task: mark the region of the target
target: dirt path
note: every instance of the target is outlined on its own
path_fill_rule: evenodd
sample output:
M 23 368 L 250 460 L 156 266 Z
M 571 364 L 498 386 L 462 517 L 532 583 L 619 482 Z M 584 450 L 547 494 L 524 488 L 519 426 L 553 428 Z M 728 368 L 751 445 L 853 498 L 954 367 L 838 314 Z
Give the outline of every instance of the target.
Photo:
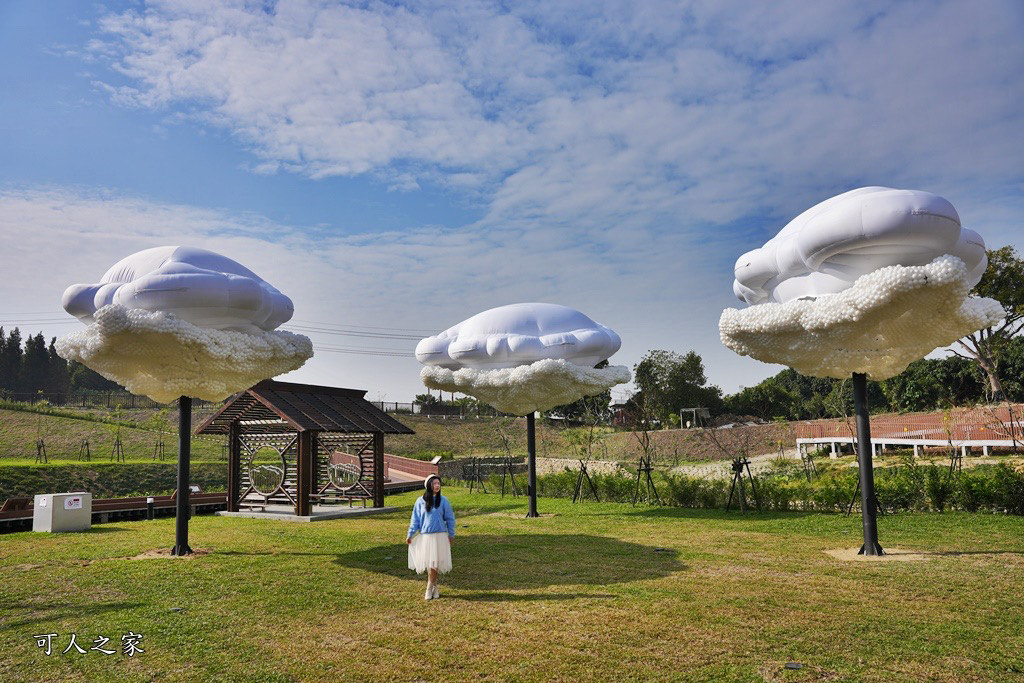
M 712 463 L 693 465 L 682 465 L 671 468 L 669 472 L 710 479 L 719 478 L 728 478 L 732 476 L 731 461 L 719 461 Z M 976 466 L 1003 463 L 1019 469 L 1024 463 L 1024 458 L 1016 457 L 967 456 L 962 462 L 964 469 Z M 780 454 L 776 452 L 749 457 L 751 474 L 758 474 L 771 469 L 772 463 L 780 458 Z M 890 456 L 875 458 L 875 467 L 893 467 L 903 463 L 902 458 Z M 924 466 L 930 465 L 949 466 L 948 457 L 926 457 L 917 459 L 917 464 Z M 784 451 L 781 457 L 799 463 L 800 459 L 798 451 L 794 448 Z M 857 460 L 848 457 L 838 463 L 855 469 Z
M 683 465 L 670 468 L 672 473 L 711 479 L 720 478 L 727 478 L 732 476 L 731 461 L 719 461 L 711 463 L 696 465 Z M 758 474 L 772 468 L 772 462 L 782 457 L 787 460 L 800 461 L 797 449 L 793 448 L 784 451 L 781 456 L 776 452 L 749 457 L 751 474 Z

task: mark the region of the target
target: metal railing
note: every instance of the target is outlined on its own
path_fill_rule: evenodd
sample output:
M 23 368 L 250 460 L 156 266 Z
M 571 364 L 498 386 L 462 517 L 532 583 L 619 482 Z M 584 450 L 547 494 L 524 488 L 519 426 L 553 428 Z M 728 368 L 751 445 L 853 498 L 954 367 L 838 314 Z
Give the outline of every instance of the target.
M 125 391 L 107 391 L 85 390 L 68 392 L 50 393 L 43 392 L 29 393 L 8 392 L 0 390 L 0 399 L 21 403 L 36 404 L 46 401 L 49 405 L 64 407 L 97 408 L 104 407 L 110 409 L 119 407 L 123 409 L 136 409 L 163 408 L 167 405 L 159 403 L 145 396 L 138 396 Z M 193 399 L 193 407 L 211 404 L 211 402 L 200 399 Z
M 1003 404 L 983 407 L 957 409 L 905 415 L 879 415 L 871 418 L 872 439 L 878 441 L 886 439 L 914 439 L 937 440 L 954 442 L 977 440 L 1001 440 L 1024 444 L 1024 404 Z M 840 418 L 796 423 L 797 438 L 822 440 L 830 437 L 845 438 L 853 436 L 852 419 L 846 420 Z
M 479 417 L 501 417 L 507 415 L 489 406 L 450 404 L 429 404 L 377 401 L 369 401 L 384 412 L 395 414 L 418 415 L 430 417 L 452 417 L 456 418 Z

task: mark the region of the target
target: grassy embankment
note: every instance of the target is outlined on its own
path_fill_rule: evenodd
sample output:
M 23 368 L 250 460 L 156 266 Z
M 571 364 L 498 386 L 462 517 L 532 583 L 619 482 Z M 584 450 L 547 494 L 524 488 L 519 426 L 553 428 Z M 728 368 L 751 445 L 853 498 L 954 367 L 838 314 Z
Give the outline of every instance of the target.
M 49 462 L 78 463 L 82 442 L 88 440 L 91 462 L 111 462 L 115 441 L 120 438 L 126 461 L 130 463 L 161 462 L 155 455 L 155 447 L 163 429 L 164 461 L 173 461 L 177 451 L 177 413 L 165 414 L 161 425 L 154 419 L 158 411 L 134 411 L 130 413 L 117 413 L 106 411 L 55 409 L 51 412 L 13 409 L 0 409 L 0 465 L 35 464 L 38 438 L 44 441 Z M 223 439 L 212 437 L 192 437 L 192 458 L 196 461 L 214 461 L 221 458 Z M 197 426 L 209 413 L 195 412 L 192 425 Z
M 11 465 L 35 462 L 37 439 L 43 438 L 50 461 L 77 462 L 82 442 L 88 439 L 93 461 L 109 461 L 118 433 L 128 462 L 155 462 L 154 449 L 162 429 L 166 457 L 173 457 L 177 447 L 177 414 L 172 410 L 162 412 L 153 410 L 115 411 L 52 408 L 48 410 L 19 405 L 17 410 L 0 406 L 0 462 Z M 498 431 L 505 432 L 512 456 L 526 456 L 526 430 L 524 418 L 493 419 L 445 419 L 398 415 L 398 419 L 416 431 L 414 435 L 387 436 L 385 446 L 388 453 L 423 459 L 435 457 L 502 456 L 506 454 Z M 693 430 L 664 430 L 651 432 L 656 461 L 666 464 L 718 460 L 728 457 Z M 722 432 L 722 439 L 727 448 L 737 441 L 736 435 L 750 433 L 749 444 L 754 454 L 778 451 L 779 445 L 794 446 L 792 431 L 787 425 L 765 425 Z M 606 428 L 595 429 L 596 444 L 592 450 L 592 458 L 615 461 L 634 461 L 640 451 L 634 434 Z M 587 428 L 566 428 L 540 419 L 538 423 L 537 449 L 539 457 L 572 458 L 575 454 L 572 441 Z M 197 461 L 220 459 L 223 439 L 210 437 L 193 437 L 192 458 Z M 193 415 L 193 426 L 198 426 L 211 412 L 209 408 Z
M 396 454 L 428 459 L 434 455 L 477 456 L 504 456 L 497 433 L 502 421 L 490 419 L 442 419 L 399 415 L 399 419 L 416 431 L 415 435 L 388 437 L 386 444 L 388 451 Z M 731 453 L 724 452 L 694 430 L 660 430 L 650 432 L 655 462 L 662 465 L 707 462 L 731 458 Z M 791 449 L 795 446 L 795 437 L 791 425 L 770 424 L 719 431 L 717 437 L 726 450 L 733 451 L 742 444 L 753 455 L 777 452 L 780 446 Z M 593 459 L 621 462 L 635 462 L 641 452 L 638 440 L 632 432 L 600 428 L 595 430 L 596 442 L 592 450 Z M 574 433 L 579 437 L 587 428 L 565 428 L 540 420 L 537 426 L 537 449 L 539 457 L 574 458 L 575 452 L 572 443 Z M 513 456 L 526 456 L 526 429 L 524 417 L 504 421 Z
M 40 411 L 0 409 L 0 502 L 10 497 L 57 491 L 91 491 L 97 497 L 166 494 L 175 489 L 177 443 L 176 414 L 164 415 L 164 457 L 161 461 L 154 452 L 160 434 L 154 417 L 158 411 L 134 411 L 130 413 L 56 409 Z M 192 440 L 192 481 L 207 490 L 223 490 L 226 482 L 226 471 L 221 449 L 222 439 L 195 436 Z M 48 464 L 36 464 L 36 441 L 39 437 L 45 442 Z M 111 453 L 119 436 L 125 458 L 125 463 L 114 462 Z M 79 460 L 82 441 L 88 439 L 91 461 Z M 197 412 L 193 417 L 194 425 L 208 414 Z

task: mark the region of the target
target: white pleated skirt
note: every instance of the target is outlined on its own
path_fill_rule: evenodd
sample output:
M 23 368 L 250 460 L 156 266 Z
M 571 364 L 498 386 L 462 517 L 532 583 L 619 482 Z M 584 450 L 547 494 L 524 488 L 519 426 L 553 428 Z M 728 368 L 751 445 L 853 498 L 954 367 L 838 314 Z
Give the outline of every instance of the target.
M 408 546 L 408 568 L 422 574 L 429 569 L 437 569 L 440 574 L 448 573 L 452 569 L 451 546 L 447 532 L 437 532 L 435 533 L 420 533 L 413 537 L 412 541 Z

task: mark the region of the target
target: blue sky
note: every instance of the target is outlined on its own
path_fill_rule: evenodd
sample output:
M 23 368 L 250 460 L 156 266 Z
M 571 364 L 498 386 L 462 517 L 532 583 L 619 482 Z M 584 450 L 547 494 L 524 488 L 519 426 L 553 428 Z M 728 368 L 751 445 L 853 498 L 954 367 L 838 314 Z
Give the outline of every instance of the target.
M 653 347 L 702 354 L 711 380 L 731 392 L 780 370 L 730 353 L 718 341 L 717 320 L 723 308 L 740 305 L 731 297 L 732 264 L 741 253 L 760 245 L 802 210 L 835 194 L 866 184 L 928 190 L 945 196 L 991 246 L 1022 245 L 1024 130 L 1024 7 L 1018 2 L 753 2 L 420 3 L 260 2 L 46 3 L 10 1 L 0 4 L 0 228 L 6 246 L 0 324 L 57 336 L 75 328 L 60 310 L 60 293 L 73 282 L 94 282 L 113 263 L 133 251 L 162 244 L 193 243 L 234 257 L 293 298 L 298 325 L 334 331 L 311 333 L 318 354 L 290 379 L 370 389 L 370 397 L 402 401 L 419 392 L 418 371 L 407 336 L 442 329 L 488 307 L 536 299 L 571 305 L 619 332 L 624 346 L 614 361 L 631 366 Z M 354 330 L 392 336 L 349 336 Z

